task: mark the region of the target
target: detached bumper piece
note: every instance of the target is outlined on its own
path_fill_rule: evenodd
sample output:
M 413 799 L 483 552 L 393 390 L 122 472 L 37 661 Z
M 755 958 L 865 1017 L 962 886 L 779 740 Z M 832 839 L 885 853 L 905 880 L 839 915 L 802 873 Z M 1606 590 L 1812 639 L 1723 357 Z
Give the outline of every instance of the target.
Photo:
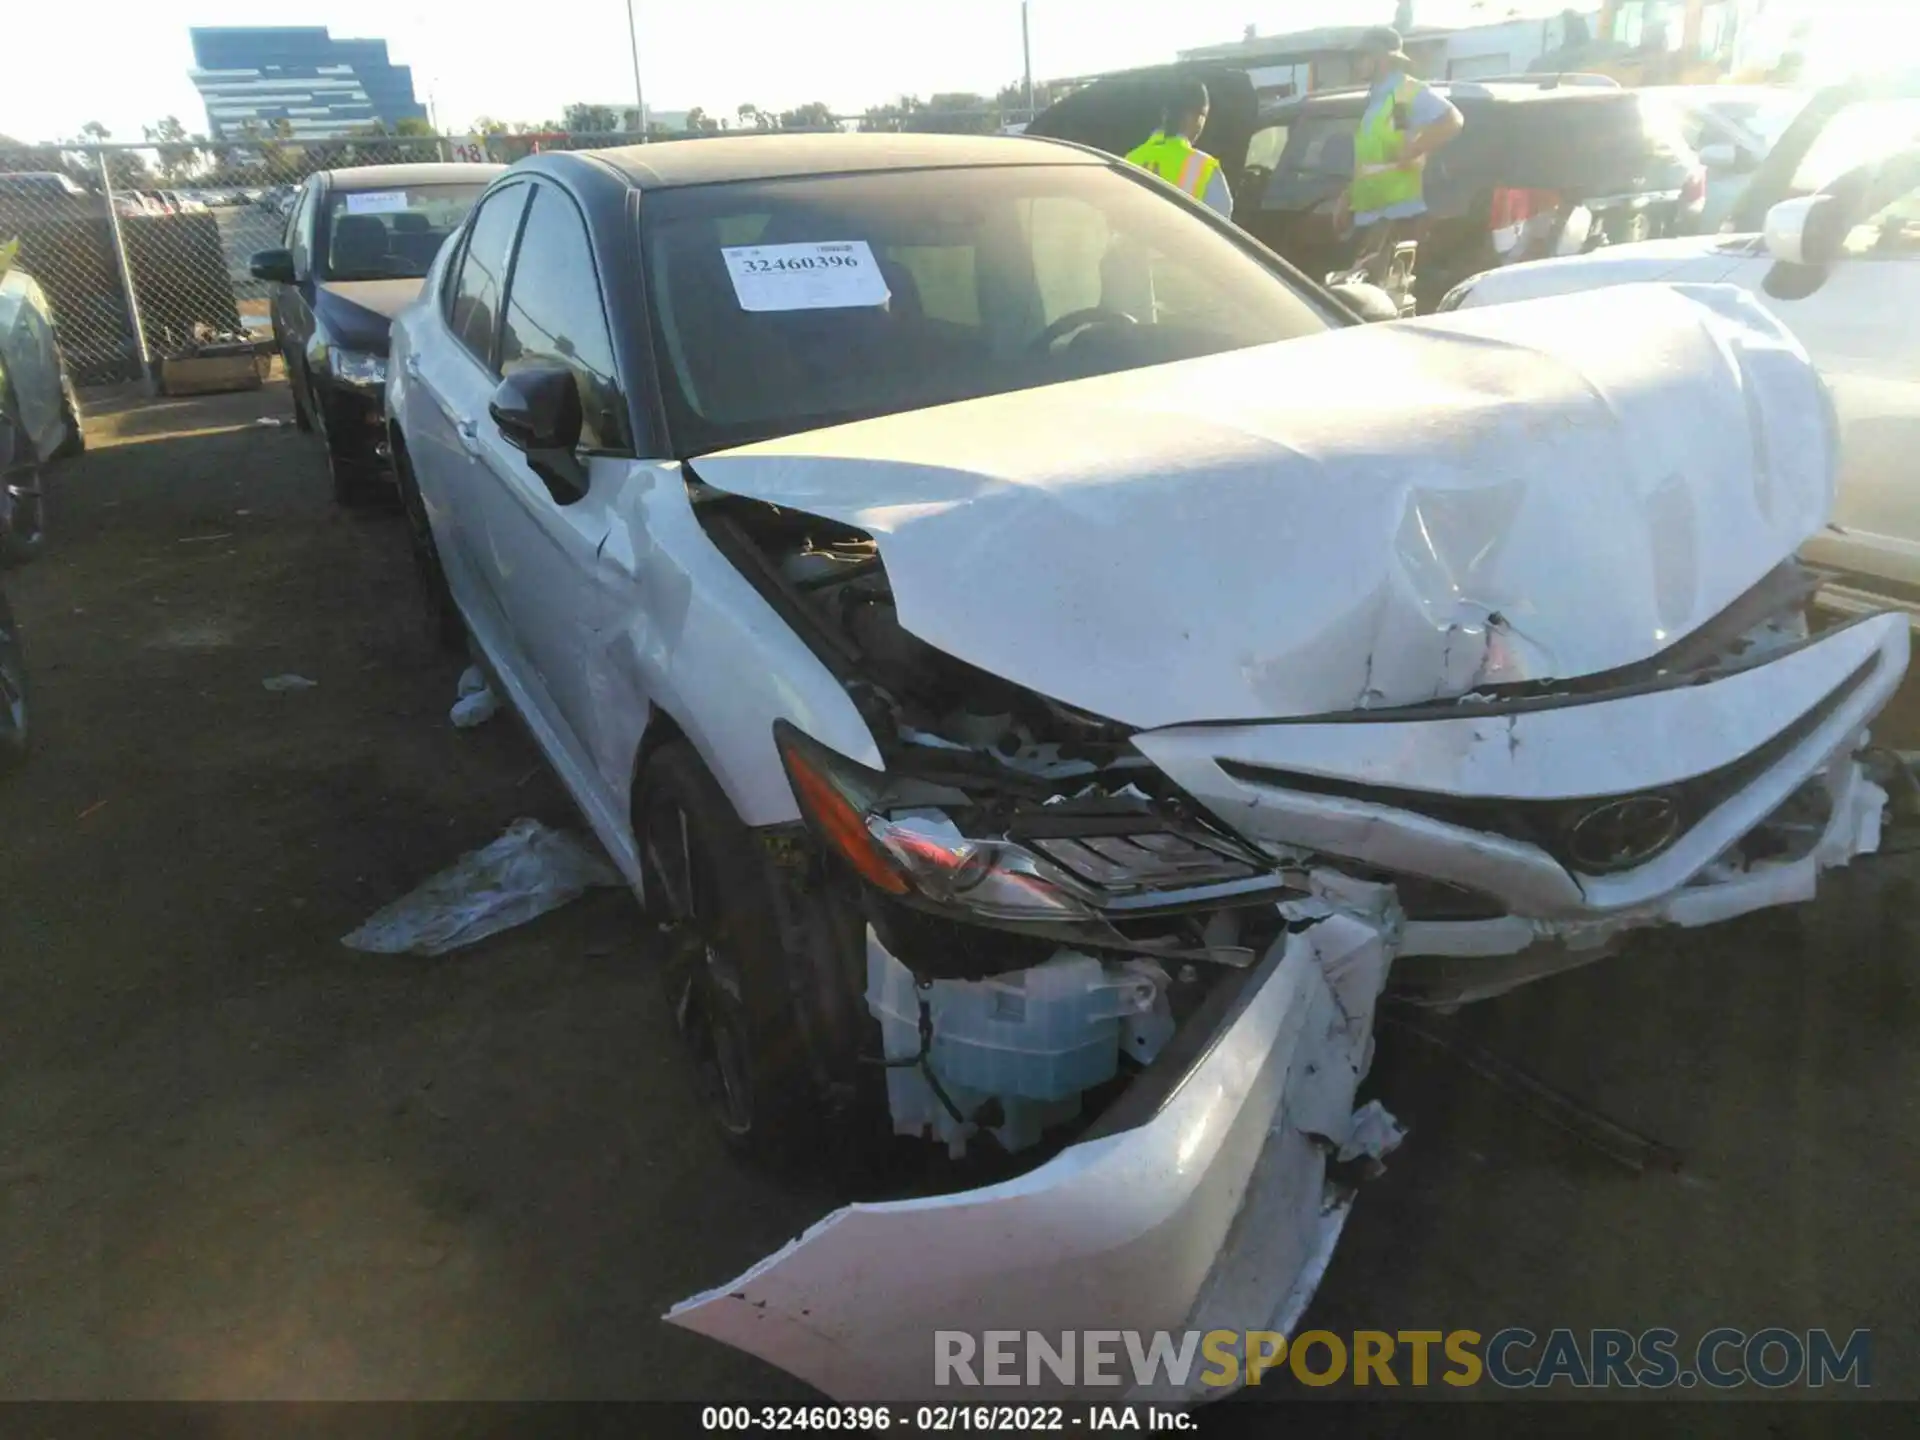
M 1327 1177 L 1330 1155 L 1383 1152 L 1399 1134 L 1374 1105 L 1355 1126 L 1354 1093 L 1371 1057 L 1374 1009 L 1393 954 L 1391 893 L 1376 887 L 1374 913 L 1304 901 L 1285 907 L 1290 929 L 1264 956 L 1201 1042 L 1144 1073 L 1083 1139 L 1018 1179 L 953 1195 L 844 1207 L 734 1281 L 674 1307 L 667 1321 L 756 1354 L 842 1401 L 954 1399 L 955 1391 L 936 1387 L 936 1332 L 1038 1331 L 1056 1344 L 1063 1330 L 1281 1329 L 1305 1309 L 1344 1221 L 1352 1193 Z M 1043 1373 L 1022 1399 L 1116 1396 L 1113 1389 Z

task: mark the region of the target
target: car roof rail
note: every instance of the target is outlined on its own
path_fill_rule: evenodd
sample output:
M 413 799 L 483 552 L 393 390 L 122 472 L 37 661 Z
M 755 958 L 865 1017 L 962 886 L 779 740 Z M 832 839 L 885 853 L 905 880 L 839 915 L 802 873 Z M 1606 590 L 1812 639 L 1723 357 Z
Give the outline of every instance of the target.
M 1438 93 L 1491 99 L 1495 93 L 1493 87 L 1551 90 L 1565 88 L 1621 89 L 1619 82 L 1611 77 L 1595 73 L 1577 72 L 1554 72 L 1550 73 L 1519 73 L 1426 82 Z M 1371 87 L 1363 85 L 1346 85 L 1314 90 L 1302 96 L 1291 96 L 1267 106 L 1263 110 L 1276 110 L 1324 99 L 1341 99 L 1369 93 Z
M 1528 72 L 1475 77 L 1470 83 L 1479 84 L 1526 85 L 1545 90 L 1561 88 L 1592 88 L 1615 89 L 1623 88 L 1615 77 L 1595 72 L 1554 72 L 1536 73 Z

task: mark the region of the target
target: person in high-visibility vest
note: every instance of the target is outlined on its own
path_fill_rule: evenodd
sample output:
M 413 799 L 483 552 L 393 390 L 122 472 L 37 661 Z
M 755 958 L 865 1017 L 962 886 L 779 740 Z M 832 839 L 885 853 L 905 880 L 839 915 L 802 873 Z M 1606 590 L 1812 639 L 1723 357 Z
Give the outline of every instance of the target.
M 1208 90 L 1198 78 L 1177 81 L 1166 102 L 1161 128 L 1126 156 L 1128 161 L 1154 173 L 1230 220 L 1232 215 L 1232 196 L 1218 160 L 1195 145 L 1206 126 L 1210 105 Z
M 1426 158 L 1457 136 L 1465 126 L 1459 109 L 1414 77 L 1398 32 L 1385 26 L 1367 31 L 1358 44 L 1356 74 L 1371 90 L 1354 141 L 1354 176 L 1340 208 L 1350 214 L 1355 228 L 1355 261 L 1380 280 L 1398 241 L 1420 239 L 1427 211 L 1423 189 Z

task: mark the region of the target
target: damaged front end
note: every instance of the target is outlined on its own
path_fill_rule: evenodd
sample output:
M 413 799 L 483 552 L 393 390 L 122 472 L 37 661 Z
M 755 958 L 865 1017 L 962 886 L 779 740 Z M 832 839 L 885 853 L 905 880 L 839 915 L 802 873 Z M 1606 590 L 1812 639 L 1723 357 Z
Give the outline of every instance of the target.
M 813 848 L 834 858 L 828 888 L 865 942 L 857 970 L 891 1129 L 965 1155 L 1012 1157 L 994 1185 L 843 1209 L 732 1283 L 674 1308 L 671 1321 L 750 1350 L 840 1398 L 924 1398 L 934 1393 L 934 1330 L 1286 1329 L 1310 1295 L 1351 1199 L 1344 1161 L 1386 1149 L 1397 1131 L 1354 1124 L 1382 988 L 1452 1006 L 1600 957 L 1634 928 L 1701 925 L 1812 897 L 1819 872 L 1876 849 L 1885 795 L 1863 765 L 1867 727 L 1903 678 L 1908 628 L 1887 615 L 1812 634 L 1805 577 L 1790 557 L 1831 503 L 1831 417 L 1804 358 L 1770 319 L 1670 294 L 1621 302 L 1633 341 L 1573 365 L 1550 320 L 1598 313 L 1558 301 L 1472 318 L 1329 339 L 1292 376 L 1337 395 L 1397 366 L 1422 447 L 1382 457 L 1377 431 L 1301 397 L 1275 402 L 1272 365 L 1251 352 L 852 426 L 695 462 L 688 483 L 703 530 L 847 690 L 882 762 L 859 764 L 783 721 L 773 736 Z M 1152 406 L 1189 428 L 1133 425 Z M 1213 548 L 1166 557 L 1196 535 Z
M 1399 1131 L 1384 1113 L 1354 1121 L 1354 1093 L 1371 1059 L 1373 1012 L 1401 927 L 1392 889 L 1313 874 L 1303 853 L 1250 843 L 1189 797 L 1134 745 L 1136 732 L 985 674 L 901 630 L 873 540 L 827 521 L 696 487 L 696 508 L 709 535 L 842 678 L 876 739 L 885 768 L 862 766 L 783 722 L 774 734 L 812 846 L 836 862 L 815 880 L 864 927 L 864 1003 L 877 1050 L 865 1078 L 882 1086 L 891 1129 L 1010 1178 L 951 1194 L 847 1207 L 733 1283 L 674 1308 L 670 1321 L 749 1349 L 838 1397 L 928 1398 L 935 1394 L 933 1330 L 1101 1328 L 1121 1314 L 1142 1328 L 1259 1330 L 1290 1322 L 1304 1306 L 1344 1222 L 1361 1161 L 1392 1148 Z M 1074 1393 L 1056 1382 L 1032 1394 Z

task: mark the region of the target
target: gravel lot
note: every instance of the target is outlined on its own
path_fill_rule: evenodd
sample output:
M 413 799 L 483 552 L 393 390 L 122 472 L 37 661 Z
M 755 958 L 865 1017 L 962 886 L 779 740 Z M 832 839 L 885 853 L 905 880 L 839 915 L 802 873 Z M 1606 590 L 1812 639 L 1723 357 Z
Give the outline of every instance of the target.
M 578 827 L 569 804 L 515 724 L 458 733 L 445 718 L 460 664 L 430 643 L 397 520 L 335 511 L 311 438 L 255 420 L 291 413 L 280 388 L 187 402 L 95 401 L 89 455 L 53 476 L 51 554 L 8 580 L 37 682 L 38 753 L 0 801 L 0 1397 L 804 1397 L 786 1376 L 657 1322 L 671 1301 L 731 1276 L 833 1204 L 831 1184 L 777 1186 L 732 1161 L 696 1120 L 630 897 L 605 891 L 537 924 L 443 961 L 358 956 L 337 944 L 365 915 L 523 815 Z M 1363 1198 L 1311 1319 L 1334 1330 L 1531 1326 L 1872 1328 L 1876 1396 L 1919 1392 L 1920 1241 L 1911 1222 L 1920 1181 L 1920 966 L 1910 925 L 1913 864 L 1887 859 L 1847 877 L 1809 914 L 1659 943 L 1462 1016 L 1480 1042 L 1683 1153 L 1680 1173 L 1627 1174 L 1431 1047 L 1384 1029 L 1373 1088 L 1414 1132 Z M 320 682 L 307 692 L 267 693 L 261 679 L 292 671 Z

